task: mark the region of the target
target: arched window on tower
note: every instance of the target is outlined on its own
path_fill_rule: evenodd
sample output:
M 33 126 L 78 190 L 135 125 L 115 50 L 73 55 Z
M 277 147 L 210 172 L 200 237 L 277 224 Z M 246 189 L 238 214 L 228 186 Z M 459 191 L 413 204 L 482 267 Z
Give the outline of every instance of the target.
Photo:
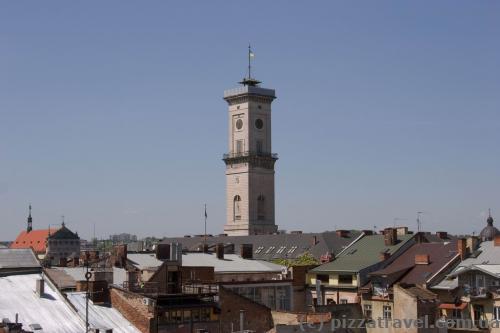
M 241 202 L 241 197 L 238 195 L 236 195 L 233 200 L 233 220 L 241 220 L 241 206 L 240 208 Z
M 265 214 L 266 216 L 265 207 L 265 198 L 262 194 L 258 196 L 257 203 L 257 216 L 258 220 L 265 220 Z

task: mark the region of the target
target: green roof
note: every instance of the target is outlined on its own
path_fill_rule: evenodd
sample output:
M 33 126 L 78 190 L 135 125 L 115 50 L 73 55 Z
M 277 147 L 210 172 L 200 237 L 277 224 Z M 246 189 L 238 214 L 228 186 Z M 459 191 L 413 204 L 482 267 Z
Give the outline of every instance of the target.
M 380 253 L 385 252 L 393 255 L 396 251 L 413 238 L 413 234 L 409 234 L 405 235 L 398 235 L 398 242 L 392 246 L 386 246 L 384 242 L 384 235 L 373 235 L 365 236 L 347 248 L 335 259 L 333 261 L 317 267 L 311 270 L 311 272 L 319 273 L 340 271 L 349 272 L 358 272 L 367 267 L 371 266 L 380 262 Z

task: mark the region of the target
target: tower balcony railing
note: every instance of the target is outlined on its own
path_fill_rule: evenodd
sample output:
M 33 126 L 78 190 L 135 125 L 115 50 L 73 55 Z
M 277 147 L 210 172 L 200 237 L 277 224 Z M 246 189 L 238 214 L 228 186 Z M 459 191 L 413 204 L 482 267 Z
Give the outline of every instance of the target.
M 244 152 L 234 152 L 223 154 L 223 160 L 246 157 L 257 157 L 270 158 L 276 160 L 278 159 L 278 154 L 276 153 L 258 152 L 250 151 L 246 151 Z

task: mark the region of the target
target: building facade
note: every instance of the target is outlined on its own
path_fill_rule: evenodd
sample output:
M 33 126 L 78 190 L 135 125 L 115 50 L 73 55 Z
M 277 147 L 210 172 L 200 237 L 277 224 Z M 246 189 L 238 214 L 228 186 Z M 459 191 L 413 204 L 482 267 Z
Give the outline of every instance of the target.
M 223 159 L 226 165 L 227 221 L 223 231 L 229 235 L 240 235 L 269 234 L 278 231 L 275 223 L 274 166 L 278 156 L 272 153 L 271 136 L 271 104 L 275 98 L 275 90 L 258 87 L 260 82 L 249 77 L 240 82 L 243 86 L 224 91 L 224 98 L 229 105 L 229 129 L 228 152 Z

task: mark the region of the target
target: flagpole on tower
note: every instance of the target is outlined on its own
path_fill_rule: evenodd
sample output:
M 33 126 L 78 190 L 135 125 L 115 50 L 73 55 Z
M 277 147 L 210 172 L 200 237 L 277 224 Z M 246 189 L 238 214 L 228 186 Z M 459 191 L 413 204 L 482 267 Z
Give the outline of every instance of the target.
M 204 221 L 204 245 L 206 245 L 207 231 L 207 210 L 206 205 L 205 203 L 204 218 L 205 218 Z
M 251 79 L 251 54 L 252 54 L 251 50 L 251 46 L 249 43 L 248 50 L 248 78 Z

